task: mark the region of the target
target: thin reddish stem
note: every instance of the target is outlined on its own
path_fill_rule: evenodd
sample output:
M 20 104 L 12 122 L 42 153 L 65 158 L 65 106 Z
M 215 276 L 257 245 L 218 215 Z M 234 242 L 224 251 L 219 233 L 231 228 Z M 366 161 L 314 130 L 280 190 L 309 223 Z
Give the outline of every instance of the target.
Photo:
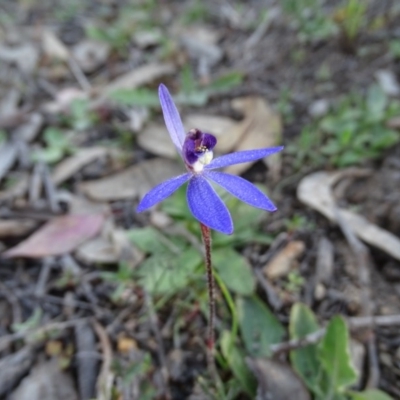
M 209 301 L 209 310 L 208 333 L 207 344 L 209 352 L 209 357 L 213 359 L 214 348 L 215 344 L 214 334 L 215 312 L 215 285 L 213 273 L 212 269 L 211 252 L 211 232 L 210 228 L 201 223 L 200 224 L 201 230 L 205 251 L 206 270 L 207 278 L 207 282 Z

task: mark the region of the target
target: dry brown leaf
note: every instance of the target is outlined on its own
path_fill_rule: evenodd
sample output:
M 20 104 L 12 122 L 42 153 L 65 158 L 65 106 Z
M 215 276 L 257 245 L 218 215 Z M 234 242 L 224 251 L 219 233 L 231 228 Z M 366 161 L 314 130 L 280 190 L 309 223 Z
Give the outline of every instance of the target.
M 305 243 L 301 241 L 292 241 L 287 244 L 282 250 L 275 255 L 269 263 L 264 266 L 263 271 L 267 278 L 271 280 L 275 280 L 282 277 L 287 275 L 291 270 L 295 268 L 297 264 L 297 260 L 303 253 L 305 249 Z
M 97 264 L 116 264 L 122 261 L 126 263 L 130 268 L 134 268 L 142 262 L 144 258 L 144 254 L 134 245 L 129 240 L 124 230 L 116 228 L 113 221 L 110 217 L 103 226 L 102 235 L 86 242 L 77 248 L 76 253 L 77 258 L 86 263 Z
M 237 128 L 240 123 L 227 117 L 199 114 L 200 115 L 194 114 L 187 116 L 184 120 L 184 126 L 190 129 L 193 127 L 212 134 L 217 137 L 218 143 L 217 142 L 216 152 L 224 154 L 230 152 L 236 145 L 240 135 L 235 133 Z
M 177 159 L 178 155 L 175 147 L 172 142 L 165 126 L 160 124 L 150 123 L 142 130 L 138 136 L 138 144 L 144 149 L 150 153 L 153 154 L 171 159 Z
M 30 43 L 26 43 L 17 47 L 0 46 L 0 60 L 6 62 L 16 64 L 18 68 L 26 74 L 30 75 L 36 68 L 37 64 L 39 60 L 39 51 L 34 45 Z
M 247 362 L 250 368 L 256 376 L 258 382 L 257 399 L 260 400 L 268 400 L 272 399 L 281 400 L 310 400 L 311 398 L 308 391 L 300 379 L 291 368 L 290 366 L 284 363 L 277 361 L 265 359 L 248 359 Z
M 157 184 L 166 179 L 168 179 L 185 171 L 178 165 L 180 164 L 164 159 L 157 158 L 142 162 L 123 171 L 101 179 L 84 182 L 79 185 L 80 189 L 84 193 L 90 198 L 97 201 L 106 201 L 119 200 L 140 197 Z
M 323 214 L 332 222 L 336 222 L 337 214 L 348 224 L 356 235 L 367 243 L 384 251 L 396 259 L 400 260 L 400 241 L 396 236 L 385 230 L 371 223 L 363 217 L 355 213 L 336 206 L 331 187 L 343 177 L 355 170 L 349 169 L 333 173 L 323 172 L 317 172 L 309 175 L 302 179 L 297 190 L 297 196 L 300 201 Z
M 32 231 L 37 225 L 37 223 L 35 220 L 27 219 L 20 219 L 18 220 L 0 220 L 0 239 L 12 237 L 16 237 L 25 235 Z
M 93 72 L 95 70 L 105 63 L 107 59 L 111 49 L 109 44 L 107 43 L 91 39 L 86 39 L 81 41 L 72 48 L 72 53 L 76 61 L 83 71 L 87 73 Z
M 78 260 L 85 263 L 90 264 L 114 264 L 118 263 L 118 257 L 114 250 L 113 245 L 107 239 L 100 236 L 86 242 L 77 248 L 75 254 Z
M 69 58 L 69 52 L 66 46 L 62 42 L 55 34 L 55 33 L 48 29 L 44 29 L 42 32 L 42 45 L 44 53 L 50 58 L 57 59 L 63 61 L 67 61 Z
M 236 128 L 229 132 L 229 136 L 233 142 L 237 143 L 234 149 L 236 151 L 241 151 L 274 146 L 278 145 L 281 141 L 282 125 L 280 117 L 277 113 L 275 113 L 269 105 L 263 98 L 254 96 L 235 99 L 231 102 L 233 108 L 243 113 L 244 118 L 241 122 L 237 124 Z M 226 172 L 234 174 L 241 174 L 250 167 L 253 163 L 245 163 L 230 166 L 226 168 Z M 274 176 L 276 176 L 280 167 L 279 158 L 273 157 L 266 158 L 268 166 L 274 171 Z
M 2 254 L 3 257 L 20 257 L 39 258 L 48 256 L 65 254 L 73 250 L 87 240 L 98 234 L 104 222 L 104 215 L 88 214 L 90 215 L 68 215 L 54 218 L 47 223 L 27 239 Z
M 150 63 L 139 67 L 128 73 L 117 78 L 101 89 L 100 96 L 91 103 L 91 107 L 95 108 L 102 104 L 111 93 L 119 89 L 134 89 L 151 82 L 165 75 L 169 75 L 175 72 L 176 68 L 173 64 L 163 63 Z
M 55 168 L 52 175 L 52 179 L 54 184 L 58 185 L 68 179 L 80 170 L 85 166 L 98 159 L 105 157 L 108 153 L 108 149 L 101 147 L 95 147 L 91 148 L 82 148 L 77 151 L 74 155 L 60 162 Z

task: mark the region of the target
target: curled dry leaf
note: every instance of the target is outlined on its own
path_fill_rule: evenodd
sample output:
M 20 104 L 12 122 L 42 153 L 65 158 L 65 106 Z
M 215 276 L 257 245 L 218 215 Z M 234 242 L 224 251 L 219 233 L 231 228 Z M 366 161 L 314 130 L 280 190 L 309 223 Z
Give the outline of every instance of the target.
M 123 171 L 101 179 L 84 182 L 80 184 L 80 189 L 90 198 L 96 201 L 107 201 L 128 199 L 135 198 L 142 196 L 154 186 L 164 180 L 181 173 L 182 169 L 177 163 L 159 158 L 155 158 L 133 166 Z
M 311 174 L 302 179 L 297 190 L 297 197 L 303 203 L 318 211 L 328 218 L 331 222 L 336 222 L 338 213 L 340 213 L 340 217 L 350 226 L 356 235 L 367 243 L 380 249 L 400 261 L 400 241 L 396 236 L 385 230 L 371 223 L 363 217 L 353 212 L 337 207 L 332 192 L 332 186 L 355 169 L 349 169 L 331 173 L 322 171 Z
M 57 59 L 63 61 L 67 61 L 69 57 L 69 52 L 66 46 L 62 42 L 55 34 L 55 33 L 48 29 L 44 29 L 42 33 L 42 45 L 44 53 L 50 58 Z
M 110 52 L 110 47 L 108 43 L 102 42 L 95 40 L 91 39 L 87 39 L 81 41 L 72 48 L 72 53 L 75 59 L 84 72 L 91 73 L 105 63 Z
M 166 129 L 165 125 L 158 124 L 154 123 L 150 123 L 142 130 L 138 136 L 138 144 L 144 149 L 150 153 L 171 159 L 176 159 L 177 155 L 175 147 L 170 139 Z
M 244 114 L 244 119 L 238 124 L 236 130 L 227 133 L 237 144 L 234 149 L 236 151 L 242 151 L 256 148 L 271 147 L 278 145 L 281 141 L 282 125 L 280 117 L 263 98 L 254 96 L 235 99 L 232 102 L 232 107 L 240 112 Z M 280 169 L 280 159 L 278 154 L 277 157 L 272 156 L 265 159 L 272 172 L 272 176 L 278 177 Z M 229 166 L 226 171 L 233 174 L 241 174 L 250 167 L 253 163 L 247 163 Z
M 265 359 L 248 359 L 247 362 L 257 379 L 258 383 L 257 400 L 268 400 L 272 399 L 287 400 L 310 400 L 311 398 L 305 386 L 289 365 L 277 361 Z
M 264 266 L 263 271 L 267 278 L 271 280 L 275 280 L 287 275 L 287 274 L 298 265 L 297 260 L 303 253 L 305 249 L 305 243 L 301 241 L 292 241 L 287 244 L 280 252 L 275 255 L 269 263 Z
M 89 214 L 87 215 L 68 215 L 54 218 L 47 223 L 27 239 L 2 254 L 3 257 L 23 257 L 38 258 L 50 256 L 61 255 L 70 252 L 87 240 L 97 235 L 103 225 L 104 219 L 104 215 Z

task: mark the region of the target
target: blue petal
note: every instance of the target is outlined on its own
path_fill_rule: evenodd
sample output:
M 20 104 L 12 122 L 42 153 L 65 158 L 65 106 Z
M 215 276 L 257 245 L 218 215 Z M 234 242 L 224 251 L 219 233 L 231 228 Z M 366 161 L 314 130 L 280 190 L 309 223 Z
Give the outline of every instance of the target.
M 188 185 L 187 192 L 187 200 L 189 209 L 196 219 L 210 228 L 225 234 L 232 234 L 233 230 L 233 223 L 229 211 L 212 187 L 202 176 L 193 176 Z
M 204 169 L 213 169 L 225 167 L 231 165 L 254 161 L 258 160 L 278 152 L 282 150 L 283 146 L 278 147 L 266 148 L 259 149 L 236 152 L 232 153 L 216 158 L 209 164 Z
M 178 111 L 168 90 L 166 86 L 160 83 L 159 90 L 159 99 L 160 101 L 165 123 L 171 138 L 171 139 L 180 153 L 185 139 L 186 134 Z
M 190 179 L 191 174 L 188 173 L 175 177 L 161 183 L 148 192 L 143 198 L 139 204 L 137 208 L 137 212 L 142 212 L 168 197 L 174 193 L 177 189 Z
M 270 199 L 255 186 L 248 181 L 240 177 L 220 172 L 210 171 L 205 174 L 205 177 L 211 179 L 226 190 L 231 194 L 240 200 L 252 206 L 269 211 L 276 211 L 277 209 Z

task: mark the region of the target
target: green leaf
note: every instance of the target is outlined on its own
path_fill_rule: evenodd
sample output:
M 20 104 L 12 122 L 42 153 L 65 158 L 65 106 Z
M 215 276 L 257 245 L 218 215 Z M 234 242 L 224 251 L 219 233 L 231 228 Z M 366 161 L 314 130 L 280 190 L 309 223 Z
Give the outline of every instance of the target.
M 251 398 L 255 398 L 256 381 L 254 377 L 247 366 L 244 359 L 244 355 L 238 347 L 233 342 L 231 333 L 228 331 L 223 331 L 221 335 L 220 341 L 220 345 L 222 354 L 226 360 L 233 374 L 240 383 L 243 389 Z
M 119 89 L 112 92 L 109 96 L 110 98 L 118 103 L 123 105 L 134 106 L 153 107 L 157 107 L 159 104 L 159 100 L 156 92 L 155 91 L 143 88 L 144 89 Z
M 213 260 L 213 264 L 221 278 L 229 289 L 238 294 L 245 295 L 250 295 L 254 292 L 255 286 L 255 280 L 250 266 L 245 258 L 231 248 L 223 249 L 219 249 L 214 252 L 212 256 Z
M 326 329 L 326 333 L 319 347 L 319 358 L 327 373 L 327 383 L 326 392 L 329 398 L 332 394 L 342 392 L 344 389 L 357 381 L 357 373 L 352 365 L 349 350 L 349 336 L 347 327 L 343 318 L 339 316 L 335 316 L 330 321 Z
M 215 92 L 228 91 L 234 88 L 239 85 L 243 82 L 243 73 L 238 71 L 232 71 L 220 77 L 213 81 L 207 89 L 211 92 Z
M 64 147 L 67 142 L 66 139 L 65 134 L 60 130 L 56 128 L 48 128 L 44 131 L 43 136 L 44 140 L 49 147 Z
M 253 357 L 267 357 L 271 355 L 270 346 L 281 341 L 285 333 L 285 329 L 279 321 L 263 302 L 255 296 L 250 297 L 238 297 L 236 302 L 241 332 L 247 351 Z
M 139 272 L 141 284 L 153 295 L 158 295 L 165 294 L 172 295 L 188 286 L 189 282 L 202 276 L 202 272 L 196 270 L 202 261 L 200 254 L 194 249 L 189 248 L 179 255 L 166 257 L 162 255 L 158 254 L 152 256 L 147 259 L 140 265 Z
M 370 389 L 372 390 L 368 390 L 361 392 L 348 392 L 352 400 L 393 400 L 393 398 L 386 393 L 380 390 L 374 389 Z
M 292 365 L 295 370 L 302 378 L 309 389 L 314 392 L 317 396 L 321 396 L 322 392 L 319 383 L 321 372 L 320 363 L 318 359 L 318 351 L 316 343 L 308 346 L 294 350 L 290 352 L 290 357 Z M 305 305 L 300 303 L 296 303 L 291 310 L 289 327 L 290 337 L 293 340 L 302 338 L 319 330 L 319 327 L 315 316 L 311 309 Z
M 48 148 L 36 151 L 32 154 L 32 157 L 33 161 L 40 161 L 44 162 L 48 164 L 53 164 L 59 161 L 63 158 L 64 153 L 62 148 L 58 147 L 50 147 Z
M 160 254 L 171 253 L 170 249 L 166 243 L 166 238 L 158 231 L 154 228 L 150 227 L 143 228 L 137 228 L 129 230 L 126 234 L 129 240 L 134 244 L 141 250 L 147 253 L 155 254 L 156 253 Z
M 385 108 L 386 108 L 388 103 L 388 99 L 381 87 L 376 84 L 370 87 L 367 94 L 367 111 L 373 116 L 375 120 L 379 120 L 383 117 Z

